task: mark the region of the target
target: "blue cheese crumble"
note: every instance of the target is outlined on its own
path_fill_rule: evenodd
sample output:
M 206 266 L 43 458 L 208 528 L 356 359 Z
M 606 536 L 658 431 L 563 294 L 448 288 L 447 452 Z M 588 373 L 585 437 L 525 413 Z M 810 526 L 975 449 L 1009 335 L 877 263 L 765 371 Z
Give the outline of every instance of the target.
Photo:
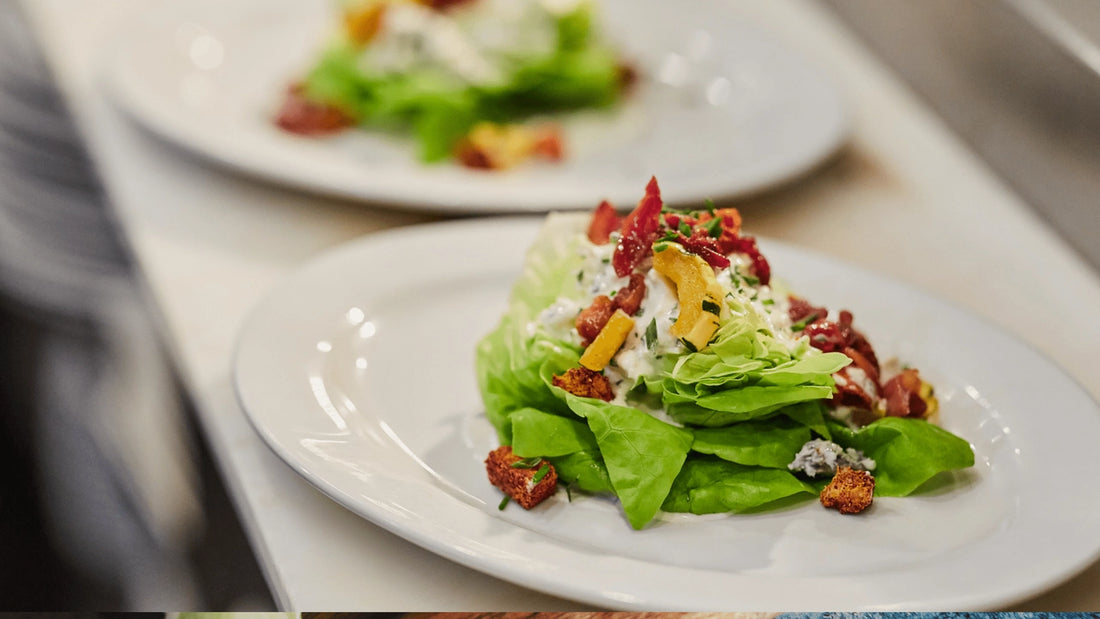
M 838 468 L 843 466 L 862 471 L 873 471 L 876 464 L 874 460 L 866 456 L 859 450 L 852 448 L 846 449 L 835 443 L 824 439 L 816 439 L 806 442 L 787 468 L 793 471 L 802 471 L 812 478 L 823 473 L 831 475 L 835 474 Z

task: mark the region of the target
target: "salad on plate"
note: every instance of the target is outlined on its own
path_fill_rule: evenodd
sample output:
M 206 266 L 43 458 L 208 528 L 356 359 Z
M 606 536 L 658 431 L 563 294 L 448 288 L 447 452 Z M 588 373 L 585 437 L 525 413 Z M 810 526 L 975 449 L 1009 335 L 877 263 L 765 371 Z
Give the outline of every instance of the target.
M 665 208 L 656 179 L 651 179 L 637 207 L 624 218 L 606 201 L 590 215 L 552 213 L 532 247 L 499 325 L 479 342 L 476 354 L 477 375 L 487 414 L 502 444 L 484 462 L 490 481 L 503 491 L 502 509 L 513 500 L 529 510 L 554 494 L 602 494 L 617 500 L 631 526 L 642 529 L 663 511 L 698 514 L 755 512 L 789 507 L 814 499 L 847 515 L 867 511 L 876 496 L 907 496 L 941 473 L 974 465 L 971 444 L 937 425 L 939 409 L 934 390 L 917 369 L 879 358 L 867 337 L 855 327 L 851 311 L 833 312 L 801 297 L 775 276 L 754 237 L 743 234 L 739 211 L 710 204 L 692 212 Z
M 634 72 L 598 33 L 592 0 L 344 0 L 341 6 L 342 21 L 336 34 L 311 69 L 289 88 L 274 122 L 290 133 L 313 136 L 326 135 L 354 127 L 415 137 L 423 162 L 453 159 L 470 168 L 506 169 L 536 158 L 551 161 L 563 159 L 567 148 L 555 113 L 614 106 L 634 80 Z

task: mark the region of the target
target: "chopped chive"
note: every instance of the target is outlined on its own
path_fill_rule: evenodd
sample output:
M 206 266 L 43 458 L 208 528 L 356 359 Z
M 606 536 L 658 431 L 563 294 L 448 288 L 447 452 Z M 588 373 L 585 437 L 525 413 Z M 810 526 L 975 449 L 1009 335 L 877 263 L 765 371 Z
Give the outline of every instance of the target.
M 774 300 L 772 299 L 765 299 L 761 301 L 762 304 L 766 306 L 770 306 L 774 305 Z
M 498 506 L 498 510 L 503 511 L 512 498 L 508 495 L 505 495 L 501 501 Z
M 705 224 L 705 227 L 709 235 L 713 238 L 717 238 L 721 236 L 722 232 L 722 220 L 716 217 Z
M 601 259 L 601 263 L 606 264 L 610 262 L 610 258 L 606 257 L 602 258 Z
M 655 253 L 660 253 L 668 248 L 668 244 L 663 242 L 659 242 L 654 245 L 653 249 Z
M 753 286 L 757 286 L 760 284 L 760 280 L 753 276 L 745 276 L 745 280 L 749 285 Z
M 801 331 L 805 329 L 805 327 L 817 319 L 818 315 L 814 313 L 800 320 L 792 325 L 792 331 Z
M 540 463 L 542 459 L 539 457 L 531 457 L 527 458 L 524 458 L 511 464 L 512 469 L 513 468 L 529 469 L 533 468 Z
M 578 271 L 576 276 L 577 282 L 581 282 L 583 278 L 583 270 L 579 271 Z
M 715 203 L 712 199 L 708 198 L 704 200 L 704 206 L 708 212 L 712 215 L 716 215 L 716 207 Z
M 685 236 L 691 237 L 692 232 L 691 226 L 684 222 L 680 222 L 678 227 L 678 231 Z
M 705 299 L 702 302 L 702 308 L 704 312 L 707 312 L 720 317 L 721 309 L 720 305 L 709 300 Z
M 648 325 L 644 334 L 644 343 L 649 350 L 653 350 L 655 348 L 657 341 L 657 331 L 656 320 L 654 317 Z
M 550 469 L 549 465 L 543 464 L 540 468 L 532 478 L 532 484 L 538 484 L 549 473 Z

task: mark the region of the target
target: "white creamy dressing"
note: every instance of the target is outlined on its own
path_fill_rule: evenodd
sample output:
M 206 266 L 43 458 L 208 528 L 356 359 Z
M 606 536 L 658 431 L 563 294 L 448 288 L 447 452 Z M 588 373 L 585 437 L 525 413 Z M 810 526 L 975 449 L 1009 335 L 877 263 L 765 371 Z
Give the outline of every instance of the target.
M 612 403 L 626 405 L 625 396 L 640 377 L 655 375 L 661 370 L 661 355 L 672 353 L 680 354 L 686 351 L 681 341 L 669 332 L 679 313 L 679 305 L 673 285 L 655 270 L 649 269 L 645 277 L 646 293 L 638 314 L 634 316 L 634 327 L 604 373 L 615 388 L 616 396 Z M 605 295 L 610 297 L 629 282 L 629 277 L 617 277 L 611 262 L 618 239 L 618 233 L 613 233 L 610 242 L 598 246 L 583 238 L 578 245 L 583 264 L 577 277 L 579 293 L 575 298 L 561 297 L 527 326 L 530 334 L 541 328 L 553 337 L 579 343 L 580 338 L 575 329 L 575 319 L 578 313 L 589 306 L 596 296 Z M 728 311 L 751 312 L 756 315 L 754 321 L 773 332 L 777 339 L 793 352 L 803 347 L 802 337 L 792 332 L 788 311 L 789 303 L 786 298 L 774 298 L 771 287 L 751 283 L 750 261 L 744 255 L 734 254 L 730 256 L 731 266 L 716 273 L 716 280 L 725 293 Z M 652 322 L 657 339 L 648 346 L 644 337 Z M 679 426 L 659 410 L 648 410 L 652 415 Z
M 871 396 L 878 396 L 878 389 L 876 384 L 864 370 L 855 366 L 848 366 L 843 370 L 835 374 L 834 379 L 839 386 L 846 386 L 849 384 L 853 384 L 867 394 Z
M 508 78 L 508 67 L 512 58 L 546 55 L 554 50 L 557 41 L 556 18 L 576 9 L 582 0 L 478 0 L 446 11 L 438 11 L 414 2 L 387 2 L 380 31 L 361 52 L 360 67 L 367 73 L 398 74 L 422 68 L 433 68 L 471 85 L 486 86 L 500 84 Z
M 728 256 L 731 262 L 730 267 L 715 272 L 717 281 L 726 291 L 728 299 L 733 299 L 736 304 L 754 312 L 759 319 L 789 351 L 795 352 L 800 346 L 801 335 L 791 331 L 792 323 L 789 316 L 789 299 L 784 295 L 775 295 L 771 286 L 752 284 L 751 260 L 744 254 L 735 253 Z

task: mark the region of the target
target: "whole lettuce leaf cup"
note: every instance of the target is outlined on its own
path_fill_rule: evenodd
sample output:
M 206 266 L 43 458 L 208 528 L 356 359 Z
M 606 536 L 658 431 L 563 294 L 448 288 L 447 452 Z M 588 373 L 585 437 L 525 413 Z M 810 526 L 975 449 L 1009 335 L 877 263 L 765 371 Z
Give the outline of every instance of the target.
M 663 354 L 656 371 L 638 378 L 623 403 L 578 396 L 554 385 L 554 377 L 578 366 L 584 348 L 574 340 L 554 335 L 538 321 L 540 313 L 560 299 L 571 299 L 582 307 L 590 300 L 579 282 L 590 215 L 551 213 L 529 252 L 499 325 L 479 342 L 476 353 L 476 373 L 488 416 L 502 445 L 510 445 L 517 457 L 549 459 L 568 490 L 616 498 L 632 528 L 642 529 L 662 511 L 700 514 L 758 512 L 814 499 L 826 482 L 793 473 L 787 466 L 810 439 L 821 438 L 858 450 L 875 461 L 876 496 L 907 496 L 941 472 L 973 466 L 974 454 L 968 442 L 923 419 L 887 416 L 855 429 L 829 416 L 829 403 L 835 392 L 834 374 L 851 362 L 845 354 L 815 350 L 805 337 L 794 349 L 779 342 L 775 333 L 752 312 L 729 312 L 707 349 Z

